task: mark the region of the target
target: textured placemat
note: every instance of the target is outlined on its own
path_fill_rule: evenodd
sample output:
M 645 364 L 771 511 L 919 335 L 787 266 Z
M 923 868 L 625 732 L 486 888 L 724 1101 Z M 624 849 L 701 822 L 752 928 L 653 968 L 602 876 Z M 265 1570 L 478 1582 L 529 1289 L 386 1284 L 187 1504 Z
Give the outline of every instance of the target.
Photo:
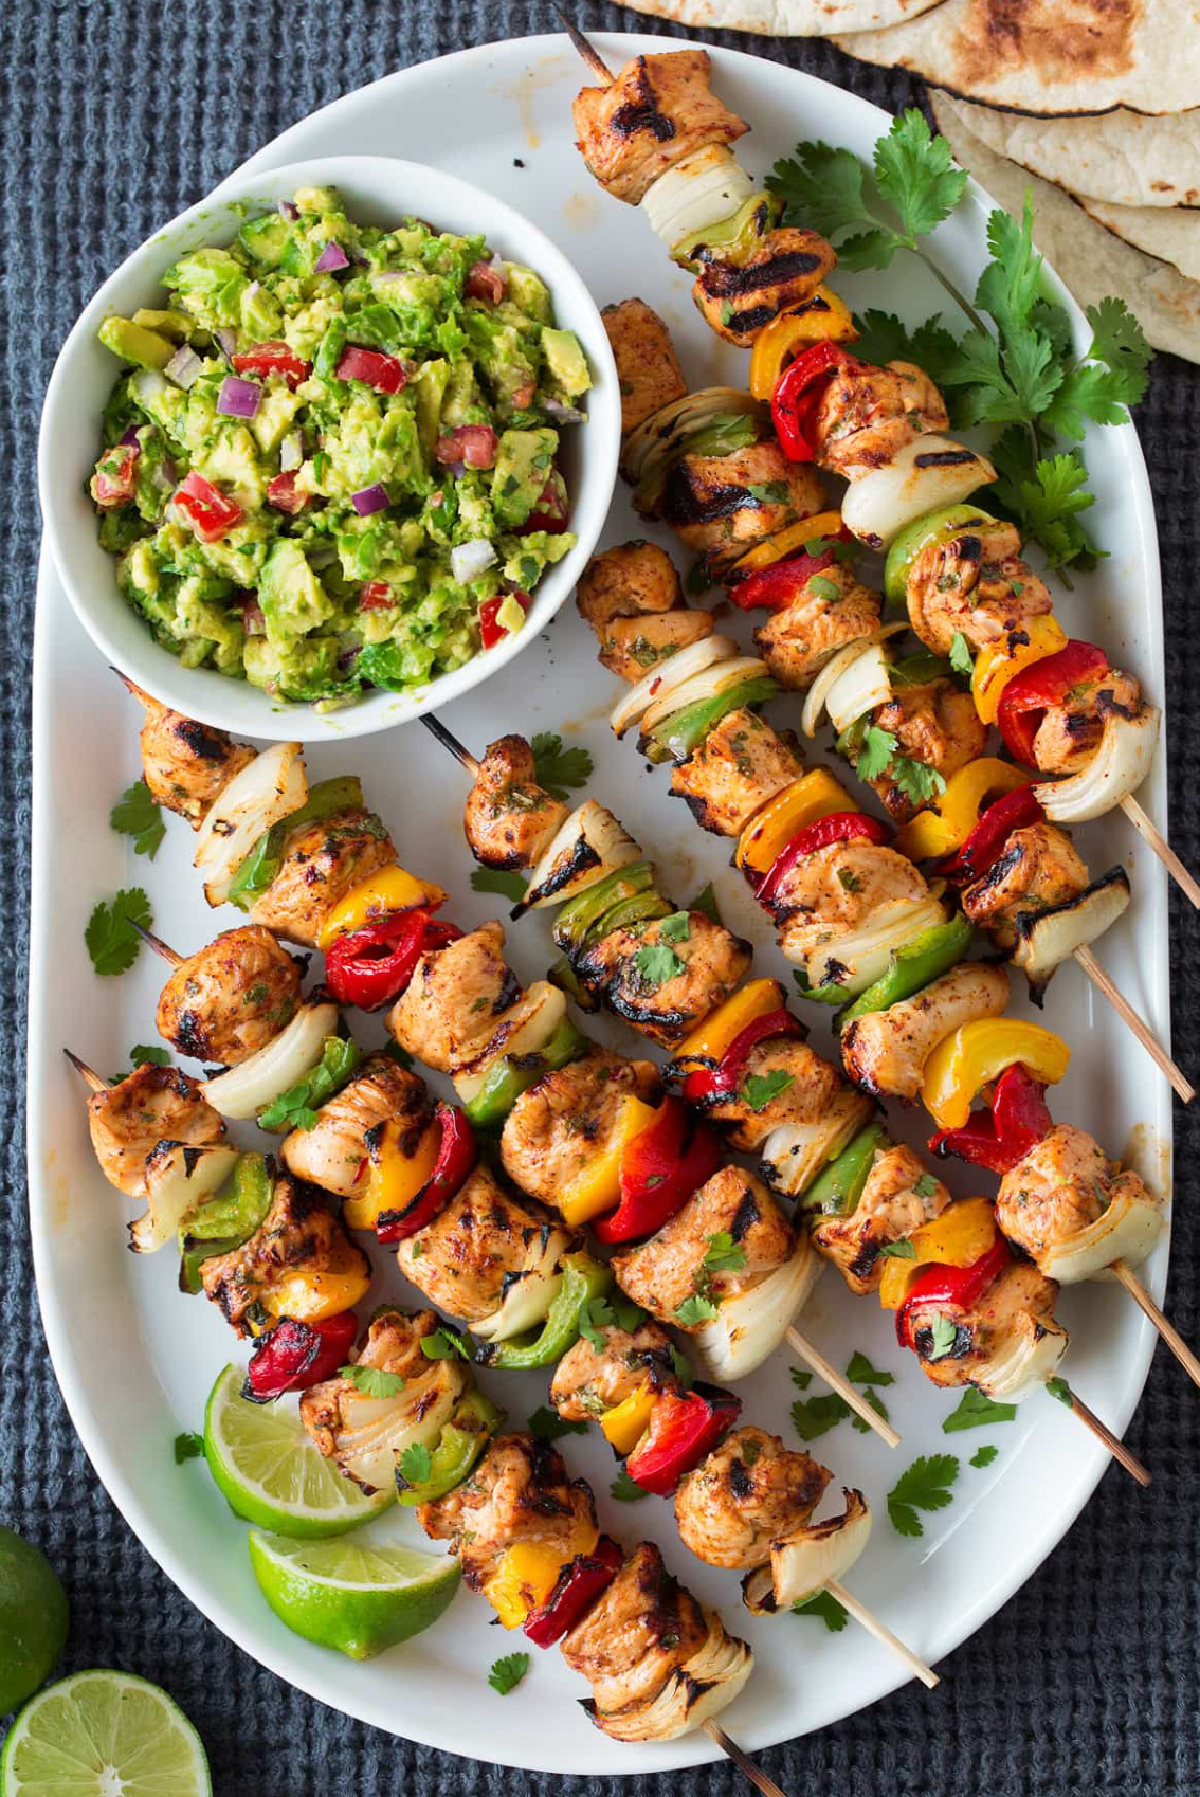
M 24 989 L 27 963 L 30 661 L 38 531 L 34 455 L 39 407 L 55 351 L 78 311 L 107 272 L 156 225 L 201 196 L 258 146 L 316 107 L 395 68 L 476 43 L 557 28 L 549 5 L 457 0 L 196 0 L 171 8 L 119 0 L 6 0 L 0 9 L 4 328 L 0 458 L 9 528 L 0 574 L 0 810 L 9 821 L 0 873 L 4 927 L 0 934 L 0 1133 L 4 1221 L 0 1268 L 0 1517 L 46 1549 L 67 1583 L 73 1606 L 67 1668 L 98 1664 L 129 1668 L 166 1685 L 201 1729 L 219 1792 L 286 1797 L 323 1791 L 367 1797 L 578 1791 L 723 1793 L 747 1787 L 725 1766 L 653 1781 L 557 1780 L 480 1766 L 401 1743 L 313 1703 L 259 1668 L 208 1624 L 160 1573 L 113 1509 L 75 1437 L 50 1368 L 37 1311 L 26 1228 L 22 1118 Z M 956 1654 L 936 1696 L 912 1688 L 823 1733 L 762 1757 L 789 1793 L 866 1797 L 1069 1797 L 1195 1797 L 1200 1790 L 1197 1690 L 1200 1399 L 1161 1349 L 1129 1440 L 1155 1474 L 1146 1495 L 1115 1469 L 1066 1541 L 1012 1602 Z M 1195 565 L 1200 542 L 1200 374 L 1162 356 L 1138 419 L 1155 493 L 1167 591 L 1172 839 L 1193 865 L 1200 857 L 1200 729 L 1189 708 L 1200 687 L 1200 633 L 1194 622 Z M 1200 1145 L 1200 1120 L 1177 1110 L 1177 1178 L 1171 1314 L 1189 1337 L 1200 1335 L 1192 1151 Z M 894 110 L 916 97 L 912 84 L 812 43 L 779 44 L 738 36 L 718 40 L 811 70 Z M 1173 900 L 1175 1052 L 1186 1069 L 1200 1066 L 1198 919 Z M 578 22 L 596 29 L 654 29 L 634 14 L 580 0 Z

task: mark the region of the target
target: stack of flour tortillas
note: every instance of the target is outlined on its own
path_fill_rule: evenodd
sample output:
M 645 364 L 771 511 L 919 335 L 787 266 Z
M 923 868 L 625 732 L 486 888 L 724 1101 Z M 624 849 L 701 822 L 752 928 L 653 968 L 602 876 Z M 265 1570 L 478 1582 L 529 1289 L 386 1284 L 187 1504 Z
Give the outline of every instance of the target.
M 1154 346 L 1200 362 L 1200 0 L 668 0 L 631 0 L 638 9 L 693 26 L 787 36 L 833 36 L 843 50 L 874 63 L 906 69 L 929 80 L 935 120 L 960 160 L 1004 209 L 1019 215 L 1025 191 L 1032 191 L 1037 244 L 1084 306 L 1112 292 L 1124 296 Z

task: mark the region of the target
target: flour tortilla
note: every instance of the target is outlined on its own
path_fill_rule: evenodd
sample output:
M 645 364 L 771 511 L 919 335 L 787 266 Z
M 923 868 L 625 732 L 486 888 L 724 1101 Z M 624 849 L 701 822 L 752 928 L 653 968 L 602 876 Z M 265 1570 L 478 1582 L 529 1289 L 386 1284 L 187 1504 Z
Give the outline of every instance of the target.
M 1180 208 L 1171 209 L 1114 205 L 1080 196 L 1079 203 L 1091 218 L 1118 237 L 1149 255 L 1169 263 L 1190 280 L 1200 281 L 1200 211 Z
M 1037 246 L 1083 307 L 1097 303 L 1108 294 L 1121 295 L 1139 320 L 1152 346 L 1200 363 L 1200 284 L 1186 279 L 1165 262 L 1148 256 L 1095 222 L 1069 194 L 989 150 L 962 122 L 967 109 L 941 93 L 930 95 L 935 120 L 962 165 L 967 167 L 996 203 L 1015 217 L 1020 215 L 1026 191 L 1030 191 L 1035 210 L 1034 237 Z
M 1175 113 L 1200 106 L 1200 0 L 948 0 L 932 14 L 888 29 L 836 37 L 840 48 L 870 62 L 906 68 L 963 97 L 1034 114 L 1097 113 L 1120 107 L 1147 114 Z
M 961 114 L 968 129 L 990 149 L 1078 195 L 1127 207 L 1200 207 L 1200 109 L 1156 118 L 1122 109 L 1101 115 L 1043 119 L 971 104 Z
M 886 30 L 946 4 L 948 0 L 627 0 L 634 11 L 674 21 L 691 29 L 735 30 L 775 37 L 814 37 Z

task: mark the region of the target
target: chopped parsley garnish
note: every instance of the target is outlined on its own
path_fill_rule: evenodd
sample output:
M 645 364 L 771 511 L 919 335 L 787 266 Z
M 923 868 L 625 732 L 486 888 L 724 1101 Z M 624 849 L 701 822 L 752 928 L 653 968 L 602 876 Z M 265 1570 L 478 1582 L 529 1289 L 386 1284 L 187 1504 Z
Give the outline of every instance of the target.
M 916 1259 L 916 1250 L 910 1238 L 902 1238 L 892 1243 L 885 1244 L 878 1249 L 878 1258 L 899 1258 Z
M 315 1126 L 319 1109 L 349 1081 L 362 1063 L 363 1054 L 352 1038 L 331 1036 L 326 1037 L 321 1062 L 296 1085 L 280 1095 L 259 1114 L 259 1126 L 269 1130 L 310 1129 Z
M 170 1056 L 168 1051 L 160 1047 L 138 1044 L 131 1049 L 130 1056 L 131 1066 L 135 1070 L 145 1065 L 166 1066 L 170 1065 Z
M 603 1295 L 591 1299 L 582 1307 L 579 1317 L 579 1332 L 598 1353 L 603 1353 L 606 1343 L 600 1330 L 615 1324 L 616 1319 L 612 1304 Z
M 928 1199 L 936 1196 L 940 1188 L 941 1184 L 937 1177 L 929 1173 L 924 1173 L 915 1181 L 912 1188 L 915 1194 L 923 1199 Z
M 659 921 L 658 930 L 659 940 L 670 943 L 684 942 L 690 940 L 690 919 L 687 911 L 676 911 Z

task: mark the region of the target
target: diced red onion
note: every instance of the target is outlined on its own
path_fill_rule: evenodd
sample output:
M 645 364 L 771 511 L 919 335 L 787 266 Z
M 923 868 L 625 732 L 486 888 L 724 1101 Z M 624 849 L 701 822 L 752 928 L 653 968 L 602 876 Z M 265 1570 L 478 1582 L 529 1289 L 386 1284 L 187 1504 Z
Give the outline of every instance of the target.
M 505 261 L 498 251 L 494 251 L 490 259 L 490 266 L 499 274 L 506 277 Z
M 255 416 L 260 402 L 262 389 L 258 384 L 232 375 L 223 380 L 218 397 L 217 411 L 224 416 L 250 419 Z
M 300 216 L 297 206 L 290 200 L 283 199 L 278 202 L 278 211 L 286 220 L 295 221 Z
M 302 431 L 294 431 L 287 434 L 283 439 L 280 446 L 280 472 L 290 472 L 300 468 L 304 459 L 304 443 Z
M 456 479 L 463 477 L 466 471 L 466 464 L 461 461 L 446 464 L 448 472 Z
M 349 259 L 340 244 L 331 239 L 326 245 L 314 267 L 314 272 L 331 272 L 343 270 L 349 266 Z
M 185 390 L 190 389 L 200 375 L 202 368 L 202 360 L 190 345 L 183 344 L 174 353 L 164 367 L 164 373 L 174 384 Z
M 475 579 L 496 561 L 496 551 L 488 539 L 479 539 L 451 548 L 451 568 L 454 579 L 461 584 L 466 584 Z
M 585 421 L 585 414 L 577 408 L 552 396 L 547 396 L 544 400 L 544 407 L 548 415 L 563 423 L 577 424 Z
M 232 358 L 237 349 L 237 330 L 230 327 L 218 327 L 214 333 L 224 355 L 228 358 Z
M 121 446 L 140 446 L 139 430 L 143 427 L 133 424 L 124 434 L 120 440 Z
M 358 491 L 350 495 L 351 503 L 359 515 L 367 516 L 386 508 L 391 503 L 385 486 L 381 483 L 377 483 L 369 487 Z

